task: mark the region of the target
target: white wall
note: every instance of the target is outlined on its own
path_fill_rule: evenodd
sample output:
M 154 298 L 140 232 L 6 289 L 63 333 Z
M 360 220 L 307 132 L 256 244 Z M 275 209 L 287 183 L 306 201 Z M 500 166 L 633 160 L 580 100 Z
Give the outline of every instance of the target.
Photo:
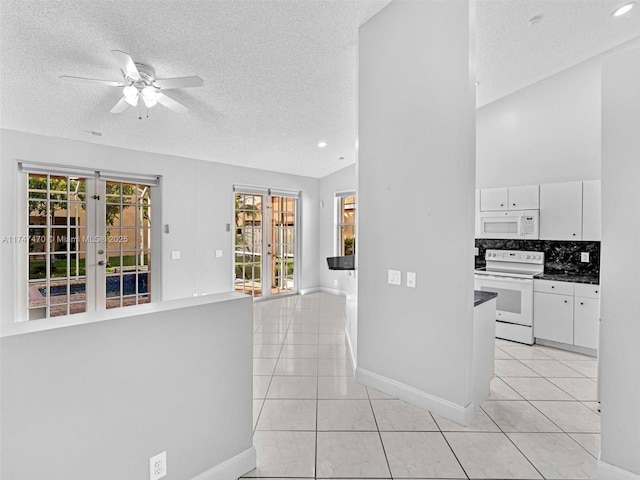
M 194 294 L 223 292 L 232 289 L 233 267 L 232 249 L 233 237 L 226 229 L 226 225 L 234 222 L 232 187 L 234 183 L 249 184 L 301 190 L 302 224 L 301 228 L 302 256 L 301 289 L 318 286 L 318 213 L 319 179 L 296 176 L 185 158 L 103 146 L 94 144 L 0 129 L 0 199 L 2 207 L 0 222 L 0 235 L 22 235 L 15 229 L 17 160 L 52 163 L 138 173 L 162 175 L 162 224 L 170 224 L 170 234 L 162 234 L 162 287 L 164 299 L 190 297 Z M 15 282 L 14 270 L 14 246 L 0 243 L 0 285 L 4 286 L 0 293 L 0 325 L 14 320 L 14 303 L 13 286 Z M 181 260 L 171 260 L 170 251 L 181 251 Z M 223 250 L 223 258 L 215 258 L 215 249 Z
M 640 355 L 638 347 L 640 336 L 640 303 L 638 299 L 638 273 L 640 269 L 640 257 L 636 254 L 640 237 L 640 117 L 640 48 L 626 53 L 611 56 L 604 60 L 602 74 L 602 251 L 601 275 L 602 291 L 601 303 L 600 364 L 601 418 L 602 422 L 601 437 L 601 467 L 614 466 L 640 476 Z M 599 478 L 622 478 L 609 468 L 600 468 Z
M 360 28 L 359 44 L 358 117 L 359 128 L 358 179 L 358 380 L 393 393 L 458 421 L 464 421 L 471 401 L 471 350 L 473 311 L 473 229 L 475 170 L 475 75 L 473 71 L 474 33 L 469 27 L 475 15 L 469 2 L 460 0 L 422 2 L 395 0 Z M 402 270 L 403 286 L 387 285 L 387 269 Z M 405 287 L 407 271 L 417 272 L 417 289 Z
M 128 317 L 0 338 L 1 477 L 7 480 L 36 479 L 60 480 L 83 479 L 101 480 L 149 478 L 149 458 L 163 451 L 167 452 L 168 478 L 189 480 L 238 456 L 242 457 L 221 478 L 236 478 L 255 467 L 255 452 L 252 446 L 252 302 L 250 298 L 232 293 L 167 302 L 163 311 L 151 304 L 130 308 Z
M 335 202 L 335 192 L 356 191 L 357 176 L 355 163 L 321 179 L 320 184 L 320 199 L 325 205 L 320 209 L 319 220 L 319 230 L 320 234 L 319 245 L 319 285 L 322 289 L 345 295 L 346 319 L 346 333 L 351 351 L 353 365 L 357 364 L 357 271 L 337 271 L 328 269 L 326 258 L 337 255 L 336 240 L 337 236 L 336 225 L 337 206 Z M 359 234 L 356 230 L 356 242 Z M 356 222 L 358 216 L 356 208 Z
M 600 74 L 603 55 L 593 58 L 480 108 L 477 111 L 477 184 L 479 188 L 501 186 L 559 182 L 564 181 L 600 179 L 601 158 L 601 101 Z M 611 51 L 621 51 L 640 45 L 640 38 L 618 47 Z
M 350 272 L 328 270 L 326 258 L 338 255 L 336 248 L 337 233 L 336 228 L 337 216 L 337 207 L 335 201 L 336 192 L 356 191 L 356 176 L 355 163 L 321 179 L 320 184 L 320 201 L 324 203 L 324 207 L 320 208 L 319 215 L 319 286 L 328 289 L 332 289 L 346 292 L 348 283 L 353 280 L 353 275 L 349 275 Z

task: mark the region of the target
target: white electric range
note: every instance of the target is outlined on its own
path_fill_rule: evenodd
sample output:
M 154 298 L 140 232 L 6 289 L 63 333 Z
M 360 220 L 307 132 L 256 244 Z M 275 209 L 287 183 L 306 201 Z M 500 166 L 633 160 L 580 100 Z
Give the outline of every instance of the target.
M 496 306 L 496 337 L 530 345 L 534 343 L 533 326 L 533 282 L 534 276 L 544 271 L 544 252 L 508 250 L 487 250 L 485 254 L 486 264 L 485 268 L 475 270 L 475 290 L 494 292 L 498 294 Z

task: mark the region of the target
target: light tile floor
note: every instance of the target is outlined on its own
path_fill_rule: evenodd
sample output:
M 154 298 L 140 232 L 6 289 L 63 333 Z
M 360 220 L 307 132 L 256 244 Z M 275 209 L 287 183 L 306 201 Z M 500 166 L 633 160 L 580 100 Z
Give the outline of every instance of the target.
M 595 479 L 599 440 L 600 422 L 596 400 L 596 362 L 594 358 L 543 346 L 527 346 L 496 339 L 496 378 L 492 381 L 490 397 L 478 408 L 472 426 L 463 427 L 354 381 L 344 337 L 344 298 L 323 294 L 309 294 L 256 303 L 254 307 L 254 438 L 258 467 L 245 476 L 254 478 L 289 479 L 389 479 L 393 478 L 502 479 Z

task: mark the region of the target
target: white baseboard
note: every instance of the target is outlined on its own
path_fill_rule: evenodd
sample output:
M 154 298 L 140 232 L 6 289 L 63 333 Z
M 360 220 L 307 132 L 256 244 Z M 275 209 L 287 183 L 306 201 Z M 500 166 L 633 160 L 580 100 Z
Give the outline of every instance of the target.
M 256 468 L 256 451 L 253 446 L 246 450 L 226 461 L 196 476 L 191 480 L 232 480 L 237 479 L 243 475 Z
M 600 480 L 640 480 L 640 475 L 609 464 L 598 459 L 597 468 L 598 469 L 597 478 Z
M 356 381 L 377 389 L 392 396 L 399 398 L 419 407 L 430 411 L 457 423 L 465 426 L 470 424 L 473 420 L 475 411 L 473 403 L 464 407 L 444 399 L 428 394 L 410 386 L 357 367 L 356 370 Z
M 310 287 L 312 288 L 301 289 L 300 292 L 301 295 L 304 295 L 312 293 L 325 293 L 333 295 L 341 296 L 345 296 L 347 293 L 341 290 L 325 287 Z
M 321 291 L 321 288 L 319 287 L 309 287 L 311 288 L 300 289 L 299 293 L 301 294 L 299 295 L 305 295 L 313 293 L 317 293 Z

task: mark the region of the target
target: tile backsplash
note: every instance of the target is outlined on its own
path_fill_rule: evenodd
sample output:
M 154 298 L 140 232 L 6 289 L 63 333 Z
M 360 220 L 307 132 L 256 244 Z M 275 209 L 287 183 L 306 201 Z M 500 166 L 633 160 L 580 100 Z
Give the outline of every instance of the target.
M 544 273 L 551 274 L 567 274 L 585 276 L 599 276 L 600 258 L 600 241 L 562 241 L 528 240 L 480 239 L 475 239 L 475 245 L 478 249 L 478 254 L 475 258 L 475 268 L 485 267 L 485 250 L 490 249 L 513 250 L 539 251 L 545 253 Z M 589 262 L 581 262 L 581 252 L 589 252 Z

